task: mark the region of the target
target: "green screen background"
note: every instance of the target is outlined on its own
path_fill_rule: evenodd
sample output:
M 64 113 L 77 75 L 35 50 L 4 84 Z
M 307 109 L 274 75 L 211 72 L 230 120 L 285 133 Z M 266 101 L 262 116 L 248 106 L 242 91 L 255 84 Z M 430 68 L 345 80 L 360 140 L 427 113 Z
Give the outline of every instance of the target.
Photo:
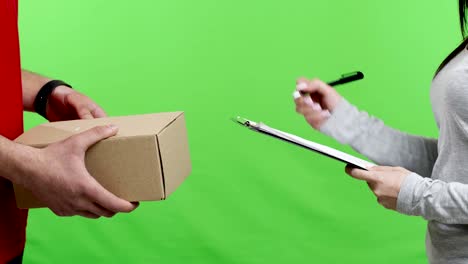
M 304 76 L 333 80 L 343 73 L 360 70 L 366 74 L 365 80 L 337 88 L 348 100 L 398 129 L 427 136 L 438 136 L 430 106 L 429 91 L 431 79 L 437 66 L 459 41 L 456 1 L 311 1 L 301 0 L 279 1 L 216 0 L 184 1 L 104 1 L 100 0 L 60 1 L 56 0 L 24 1 L 20 2 L 20 29 L 23 67 L 68 82 L 97 101 L 112 116 L 182 110 L 186 112 L 193 172 L 183 185 L 166 201 L 143 203 L 134 213 L 107 219 L 59 218 L 46 209 L 32 210 L 30 214 L 25 263 L 377 263 L 426 263 L 424 244 L 425 222 L 422 218 L 404 216 L 379 206 L 365 183 L 353 180 L 343 172 L 343 164 L 296 147 L 246 130 L 229 121 L 230 117 L 241 115 L 354 154 L 352 149 L 314 131 L 295 113 L 292 95 L 297 77 Z M 34 114 L 25 114 L 25 128 L 30 128 L 45 121 Z

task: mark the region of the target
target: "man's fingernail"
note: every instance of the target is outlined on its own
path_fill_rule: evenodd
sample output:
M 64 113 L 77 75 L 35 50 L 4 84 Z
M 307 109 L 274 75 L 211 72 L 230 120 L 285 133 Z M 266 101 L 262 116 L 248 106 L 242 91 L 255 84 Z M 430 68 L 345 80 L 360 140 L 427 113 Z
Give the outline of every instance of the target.
M 307 84 L 305 82 L 301 82 L 296 85 L 296 89 L 300 91 L 307 88 Z
M 109 124 L 108 126 L 107 124 L 107 127 L 114 131 L 115 130 L 119 128 L 117 126 L 113 124 Z
M 299 91 L 295 91 L 293 94 L 294 99 L 297 99 L 301 97 L 301 95 Z

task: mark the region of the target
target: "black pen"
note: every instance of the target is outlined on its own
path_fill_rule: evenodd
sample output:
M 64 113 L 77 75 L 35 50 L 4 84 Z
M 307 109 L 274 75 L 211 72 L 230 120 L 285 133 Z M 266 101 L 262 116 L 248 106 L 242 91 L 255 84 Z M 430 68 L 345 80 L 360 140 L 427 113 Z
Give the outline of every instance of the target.
M 330 82 L 327 83 L 328 85 L 333 87 L 336 86 L 348 83 L 355 81 L 360 80 L 364 78 L 364 74 L 362 72 L 358 71 L 350 73 L 347 74 L 343 74 L 340 79 Z M 300 91 L 301 95 L 304 95 L 308 93 Z
M 339 85 L 344 84 L 355 81 L 360 80 L 364 78 L 364 74 L 362 72 L 358 71 L 350 73 L 346 74 L 343 74 L 340 79 L 330 82 L 327 84 L 333 87 Z

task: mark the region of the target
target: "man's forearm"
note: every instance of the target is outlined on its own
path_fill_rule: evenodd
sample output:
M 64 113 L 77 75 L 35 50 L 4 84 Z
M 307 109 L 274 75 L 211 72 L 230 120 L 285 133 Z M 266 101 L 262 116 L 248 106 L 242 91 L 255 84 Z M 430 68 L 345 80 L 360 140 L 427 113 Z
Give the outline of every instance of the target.
M 26 111 L 34 112 L 34 102 L 35 98 L 41 87 L 51 80 L 51 79 L 29 71 L 23 69 L 21 72 L 22 74 L 22 78 L 23 100 L 23 106 Z
M 37 149 L 16 143 L 5 138 L 0 135 L 0 173 L 1 177 L 5 178 L 13 182 L 21 184 L 25 180 L 23 175 L 27 175 L 32 169 L 27 167 L 36 164 L 33 159 L 37 159 L 39 156 L 32 153 Z

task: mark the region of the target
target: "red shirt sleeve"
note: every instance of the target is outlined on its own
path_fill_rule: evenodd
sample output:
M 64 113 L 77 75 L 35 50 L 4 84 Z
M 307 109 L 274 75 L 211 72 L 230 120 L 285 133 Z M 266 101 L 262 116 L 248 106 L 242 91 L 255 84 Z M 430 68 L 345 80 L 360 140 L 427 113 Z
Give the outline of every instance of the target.
M 18 18 L 18 5 L 17 0 L 0 0 L 0 108 L 0 135 L 13 140 L 23 132 L 23 110 L 21 80 L 21 72 L 19 46 L 17 18 Z M 4 179 L 0 176 L 0 263 L 4 263 L 23 252 L 25 241 L 25 234 L 27 211 L 17 209 L 14 195 L 11 183 Z

